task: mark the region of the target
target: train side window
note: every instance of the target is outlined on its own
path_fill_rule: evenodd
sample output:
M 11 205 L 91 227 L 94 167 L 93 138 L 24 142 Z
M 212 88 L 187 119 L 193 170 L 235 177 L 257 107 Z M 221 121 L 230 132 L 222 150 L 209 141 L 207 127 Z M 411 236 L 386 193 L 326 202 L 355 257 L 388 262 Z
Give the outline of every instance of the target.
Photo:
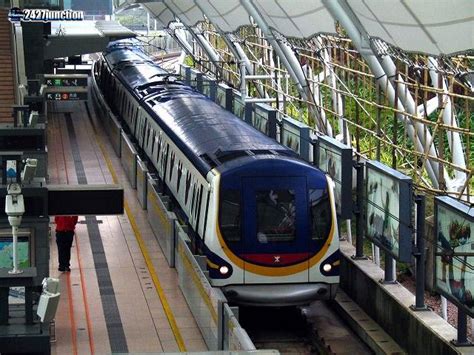
M 124 90 L 122 91 L 123 95 L 122 93 L 122 100 L 121 111 L 122 119 L 125 115 L 126 105 L 125 94 Z
M 188 171 L 186 176 L 185 193 L 185 205 L 186 205 L 188 200 L 190 187 L 191 185 L 191 175 L 189 171 Z
M 205 238 L 207 226 L 208 212 L 209 208 L 210 196 L 210 191 L 207 191 L 206 205 L 205 210 L 204 220 L 203 233 L 203 238 Z
M 139 109 L 138 106 L 136 110 L 135 119 L 133 125 L 133 132 L 136 133 L 136 127 L 139 115 Z
M 161 148 L 162 140 L 162 135 L 160 134 L 157 145 L 157 163 L 159 162 L 161 149 L 162 147 Z
M 142 134 L 144 125 L 145 118 L 146 117 L 142 116 L 138 118 L 140 119 L 139 120 L 137 124 L 138 129 L 135 135 L 139 141 Z
M 257 234 L 257 238 L 260 243 L 277 242 L 288 242 L 294 240 L 296 236 L 296 213 L 295 194 L 294 190 L 265 190 L 256 192 L 256 204 Z
M 220 207 L 219 220 L 220 230 L 222 234 L 224 239 L 228 242 L 237 242 L 241 240 L 241 199 L 239 190 L 223 190 L 221 196 L 221 202 Z
M 177 178 L 176 189 L 178 193 L 179 193 L 181 177 L 182 177 L 183 167 L 183 163 L 179 161 L 178 161 Z
M 328 238 L 331 229 L 332 223 L 331 208 L 329 199 L 329 195 L 327 190 L 315 189 L 310 189 L 309 192 L 310 214 L 311 216 L 311 236 L 313 240 L 324 240 Z
M 127 120 L 130 123 L 131 122 L 133 114 L 135 110 L 135 108 L 134 104 L 132 100 L 130 100 L 131 102 L 130 106 L 130 110 Z
M 115 102 L 116 92 L 116 82 L 114 81 L 112 85 L 111 91 L 112 93 L 113 98 L 114 96 L 114 100 Z
M 170 155 L 169 175 L 169 180 L 171 183 L 173 174 L 174 169 L 175 157 L 175 153 L 173 150 Z
M 123 93 L 122 96 L 122 103 L 123 101 L 122 110 L 122 117 L 124 117 L 126 112 L 126 104 L 127 104 L 125 91 L 123 88 L 122 93 Z
M 193 189 L 191 205 L 191 215 L 194 215 L 194 209 L 196 193 L 196 184 L 193 184 Z
M 199 208 L 199 201 L 200 189 L 200 185 L 198 185 L 195 189 L 195 201 L 193 213 L 194 217 L 197 217 Z M 197 226 L 196 229 L 197 231 Z
M 147 146 L 150 147 L 151 149 L 153 145 L 154 131 L 151 127 L 150 130 Z M 150 146 L 151 144 L 151 147 Z
M 146 128 L 146 130 L 145 137 L 143 141 L 144 145 L 144 148 L 147 148 L 148 147 L 150 131 L 150 125 L 147 121 Z
M 200 215 L 201 209 L 202 200 L 203 190 L 202 186 L 200 186 L 197 193 L 196 212 L 196 231 L 199 232 Z
M 169 151 L 169 144 L 166 144 L 164 147 L 162 157 L 161 167 L 163 174 L 163 181 L 164 181 L 166 177 L 166 173 L 167 163 Z

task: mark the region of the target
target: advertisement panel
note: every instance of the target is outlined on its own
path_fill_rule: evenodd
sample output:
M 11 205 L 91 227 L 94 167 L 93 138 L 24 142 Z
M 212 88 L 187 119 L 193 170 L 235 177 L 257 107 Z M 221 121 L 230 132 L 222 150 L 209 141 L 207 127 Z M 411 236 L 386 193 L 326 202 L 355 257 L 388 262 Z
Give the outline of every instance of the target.
M 396 260 L 403 262 L 410 262 L 412 253 L 412 224 L 411 220 L 412 216 L 412 182 L 411 178 L 376 161 L 369 161 L 366 165 L 367 169 L 366 190 L 366 236 L 375 244 L 384 250 L 389 252 Z
M 233 112 L 233 92 L 232 88 L 220 82 L 217 86 L 217 90 L 216 95 L 215 102 L 225 109 L 229 111 Z
M 474 317 L 474 212 L 474 206 L 468 206 L 451 197 L 445 196 L 435 198 L 435 232 L 436 238 L 435 269 L 435 286 L 437 291 L 457 306 L 463 308 L 468 315 Z
M 350 219 L 352 215 L 352 148 L 341 143 L 335 139 L 327 136 L 319 136 L 317 142 L 318 148 L 316 164 L 319 168 L 325 172 L 331 177 L 335 184 L 334 194 L 336 206 L 336 211 L 340 218 L 345 219 Z
M 277 111 L 269 105 L 261 103 L 256 103 L 253 110 L 251 119 L 251 123 L 253 127 L 254 127 L 268 136 L 276 140 L 277 132 Z
M 282 119 L 281 139 L 281 143 L 286 146 L 298 153 L 301 157 L 307 161 L 309 160 L 310 132 L 310 128 L 303 123 L 289 117 L 285 116 Z

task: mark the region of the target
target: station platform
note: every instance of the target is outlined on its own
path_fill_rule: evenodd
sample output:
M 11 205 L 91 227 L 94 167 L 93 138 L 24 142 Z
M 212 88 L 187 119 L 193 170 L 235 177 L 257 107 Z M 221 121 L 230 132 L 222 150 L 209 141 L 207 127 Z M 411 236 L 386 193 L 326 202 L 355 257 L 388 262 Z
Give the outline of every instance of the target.
M 179 288 L 176 270 L 169 267 L 133 190 L 126 178 L 119 160 L 114 153 L 93 108 L 89 110 L 86 103 L 70 102 L 51 103 L 48 114 L 48 171 L 50 184 L 119 183 L 124 187 L 126 215 L 120 216 L 80 216 L 71 253 L 71 273 L 62 273 L 57 270 L 57 250 L 55 241 L 54 224 L 51 224 L 51 253 L 50 264 L 51 276 L 60 278 L 61 297 L 55 321 L 54 338 L 51 349 L 53 354 L 87 354 L 206 351 L 207 347 Z

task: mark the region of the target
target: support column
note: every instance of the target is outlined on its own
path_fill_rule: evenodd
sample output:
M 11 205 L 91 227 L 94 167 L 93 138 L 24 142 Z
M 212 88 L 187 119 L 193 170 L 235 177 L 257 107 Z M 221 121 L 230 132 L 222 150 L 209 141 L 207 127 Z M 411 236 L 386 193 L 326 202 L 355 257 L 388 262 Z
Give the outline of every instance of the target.
M 367 259 L 367 258 L 364 254 L 363 248 L 364 236 L 364 165 L 359 162 L 355 162 L 354 166 L 356 170 L 357 178 L 356 187 L 357 201 L 354 213 L 356 217 L 356 253 L 352 258 L 356 260 Z
M 387 251 L 386 251 L 384 252 L 385 258 L 384 277 L 383 284 L 392 284 L 396 283 L 396 279 L 394 277 L 394 265 L 393 258 L 389 252 Z
M 187 40 L 184 32 L 184 28 L 180 27 L 181 24 L 175 23 L 171 23 L 169 27 L 171 31 L 170 34 L 171 35 L 178 41 L 181 46 L 189 55 L 193 56 L 193 49 L 192 47 Z
M 424 302 L 425 280 L 425 242 L 424 238 L 425 230 L 425 195 L 417 195 L 415 200 L 416 204 L 417 217 L 416 222 L 416 247 L 414 255 L 416 259 L 416 296 L 415 305 L 410 307 L 412 309 L 416 311 L 423 311 L 428 310 Z
M 457 329 L 457 339 L 452 341 L 454 345 L 459 347 L 464 346 L 472 346 L 473 344 L 468 340 L 467 335 L 467 316 L 464 310 L 459 307 L 458 308 Z

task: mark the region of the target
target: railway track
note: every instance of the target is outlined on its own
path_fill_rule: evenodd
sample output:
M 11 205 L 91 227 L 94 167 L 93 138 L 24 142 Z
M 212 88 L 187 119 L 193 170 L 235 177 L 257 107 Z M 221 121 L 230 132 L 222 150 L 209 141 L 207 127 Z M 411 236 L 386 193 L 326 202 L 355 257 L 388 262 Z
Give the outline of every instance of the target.
M 373 353 L 348 327 L 338 316 L 332 308 L 330 302 L 316 301 L 309 306 L 302 307 L 269 308 L 239 307 L 239 321 L 247 332 L 258 349 L 277 349 L 282 354 L 343 354 L 360 355 Z

